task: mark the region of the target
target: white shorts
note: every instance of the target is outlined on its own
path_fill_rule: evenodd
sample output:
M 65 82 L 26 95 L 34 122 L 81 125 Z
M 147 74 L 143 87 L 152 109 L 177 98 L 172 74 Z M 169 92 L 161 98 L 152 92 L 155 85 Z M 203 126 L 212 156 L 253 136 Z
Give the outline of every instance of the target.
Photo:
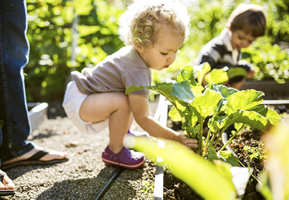
M 87 122 L 81 119 L 79 115 L 79 110 L 81 105 L 84 100 L 88 95 L 81 93 L 78 89 L 75 82 L 73 81 L 72 81 L 68 83 L 65 94 L 63 103 L 62 105 L 69 119 L 71 119 L 73 124 L 82 132 L 85 133 L 98 133 L 105 129 L 108 125 L 108 119 L 100 122 L 95 123 L 93 122 Z

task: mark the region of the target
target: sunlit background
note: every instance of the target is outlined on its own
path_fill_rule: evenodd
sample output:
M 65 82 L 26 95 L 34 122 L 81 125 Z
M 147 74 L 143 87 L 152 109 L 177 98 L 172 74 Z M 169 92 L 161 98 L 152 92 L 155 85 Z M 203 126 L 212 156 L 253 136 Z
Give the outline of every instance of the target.
M 70 74 L 71 70 L 77 70 L 81 71 L 84 67 L 92 67 L 102 60 L 108 55 L 113 53 L 124 45 L 119 38 L 117 33 L 118 27 L 117 21 L 120 16 L 125 10 L 131 0 L 77 0 L 70 1 L 56 0 L 27 0 L 28 18 L 28 38 L 30 42 L 30 60 L 24 71 L 25 75 L 27 99 L 29 101 L 62 101 L 66 85 L 70 78 Z M 227 20 L 230 14 L 236 7 L 240 3 L 255 3 L 263 6 L 267 19 L 267 29 L 266 36 L 260 38 L 252 45 L 243 51 L 244 58 L 253 63 L 257 72 L 254 78 L 257 80 L 270 79 L 281 82 L 289 80 L 289 73 L 288 54 L 285 50 L 288 48 L 289 36 L 289 9 L 288 11 L 289 0 L 282 1 L 278 0 L 269 1 L 267 0 L 249 1 L 231 0 L 181 0 L 187 7 L 191 17 L 191 28 L 190 37 L 183 46 L 174 64 L 168 69 L 153 74 L 153 83 L 164 81 L 167 79 L 174 79 L 180 68 L 187 64 L 191 64 L 202 46 L 215 37 L 225 28 Z

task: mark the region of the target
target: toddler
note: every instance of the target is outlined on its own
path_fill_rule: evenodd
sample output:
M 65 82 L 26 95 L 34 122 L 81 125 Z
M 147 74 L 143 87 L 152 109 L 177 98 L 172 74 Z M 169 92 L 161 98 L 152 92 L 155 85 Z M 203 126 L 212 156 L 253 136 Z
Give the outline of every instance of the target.
M 177 1 L 167 0 L 152 0 L 145 1 L 139 0 L 132 3 L 124 14 L 120 17 L 119 30 L 120 36 L 126 46 L 106 58 L 96 66 L 92 68 L 84 68 L 81 73 L 76 71 L 72 72 L 73 81 L 68 84 L 65 95 L 63 105 L 68 116 L 72 121 L 81 131 L 86 133 L 91 132 L 96 133 L 100 131 L 107 125 L 109 129 L 109 143 L 102 155 L 102 160 L 107 164 L 115 165 L 130 169 L 139 168 L 144 162 L 144 158 L 143 154 L 129 149 L 123 145 L 123 140 L 125 136 L 129 131 L 130 121 L 133 116 L 136 121 L 146 132 L 155 137 L 168 139 L 177 141 L 191 148 L 197 148 L 197 140 L 187 138 L 183 135 L 163 126 L 150 115 L 149 102 L 148 100 L 149 90 L 141 90 L 135 91 L 126 96 L 125 92 L 126 88 L 133 84 L 147 86 L 151 86 L 151 70 L 161 70 L 169 67 L 175 60 L 176 54 L 183 43 L 188 33 L 189 18 L 186 7 Z
M 195 69 L 201 64 L 207 62 L 209 63 L 212 69 L 216 68 L 217 69 L 228 67 L 229 69 L 235 67 L 241 67 L 245 69 L 248 74 L 248 78 L 253 78 L 254 72 L 249 63 L 244 61 L 240 61 L 241 55 L 240 49 L 244 48 L 249 47 L 257 38 L 264 35 L 266 30 L 266 19 L 261 6 L 256 5 L 252 4 L 240 4 L 231 14 L 227 23 L 227 27 L 224 29 L 220 35 L 213 39 L 203 47 L 199 54 L 194 62 Z M 239 90 L 246 79 L 247 78 L 243 76 L 237 75 L 229 78 L 227 85 L 235 88 Z M 204 80 L 203 84 L 206 85 L 207 84 Z

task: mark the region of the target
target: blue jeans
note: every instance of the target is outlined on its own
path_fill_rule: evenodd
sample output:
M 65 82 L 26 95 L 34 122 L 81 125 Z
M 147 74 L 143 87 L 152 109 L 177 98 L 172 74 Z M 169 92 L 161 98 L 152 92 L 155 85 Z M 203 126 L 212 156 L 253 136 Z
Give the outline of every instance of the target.
M 31 142 L 26 141 L 31 131 L 29 122 L 25 92 L 23 70 L 28 61 L 29 47 L 28 41 L 26 35 L 27 27 L 27 23 L 26 19 L 27 15 L 26 4 L 26 0 L 0 0 L 0 120 L 4 120 L 4 125 L 0 130 L 0 157 L 2 161 L 5 161 L 23 155 L 35 147 Z

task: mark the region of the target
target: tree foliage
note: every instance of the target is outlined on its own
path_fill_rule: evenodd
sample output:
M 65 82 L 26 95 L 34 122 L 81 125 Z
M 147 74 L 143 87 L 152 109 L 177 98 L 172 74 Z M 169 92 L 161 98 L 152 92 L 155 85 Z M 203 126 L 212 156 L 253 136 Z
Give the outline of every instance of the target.
M 72 1 L 52 0 L 42 1 L 44 0 L 27 0 L 28 24 L 28 31 L 27 35 L 30 43 L 30 60 L 24 71 L 26 75 L 25 79 L 26 81 L 27 101 L 39 101 L 62 100 L 64 92 L 71 70 L 81 70 L 82 68 L 92 66 L 102 60 L 108 55 L 118 50 L 122 45 L 117 33 L 117 19 L 123 11 L 116 6 L 110 5 L 104 0 L 76 0 Z M 77 44 L 73 47 L 73 41 Z
M 66 85 L 69 80 L 71 70 L 76 70 L 80 71 L 85 67 L 92 67 L 102 60 L 108 55 L 113 53 L 123 46 L 123 42 L 119 38 L 117 30 L 118 26 L 117 22 L 121 14 L 125 11 L 126 0 L 62 0 L 27 0 L 28 22 L 28 31 L 27 35 L 30 43 L 30 60 L 27 66 L 24 70 L 25 74 L 27 101 L 43 101 L 62 100 Z M 243 1 L 239 0 L 198 0 L 194 1 L 186 1 L 189 12 L 191 16 L 191 27 L 190 36 L 181 49 L 174 64 L 168 69 L 158 72 L 153 72 L 153 82 L 155 83 L 164 81 L 169 78 L 175 79 L 181 67 L 187 64 L 192 64 L 202 46 L 215 37 L 226 27 L 226 22 L 231 12 Z M 268 1 L 268 0 L 251 1 L 251 3 L 262 5 L 267 18 L 267 29 L 266 36 L 254 42 L 260 44 L 267 43 L 271 44 L 283 42 L 289 42 L 289 30 L 288 25 L 289 19 L 288 0 L 283 1 L 279 0 Z M 259 52 L 254 48 L 261 45 L 254 45 L 251 50 L 247 51 L 246 58 L 252 56 L 247 52 Z

